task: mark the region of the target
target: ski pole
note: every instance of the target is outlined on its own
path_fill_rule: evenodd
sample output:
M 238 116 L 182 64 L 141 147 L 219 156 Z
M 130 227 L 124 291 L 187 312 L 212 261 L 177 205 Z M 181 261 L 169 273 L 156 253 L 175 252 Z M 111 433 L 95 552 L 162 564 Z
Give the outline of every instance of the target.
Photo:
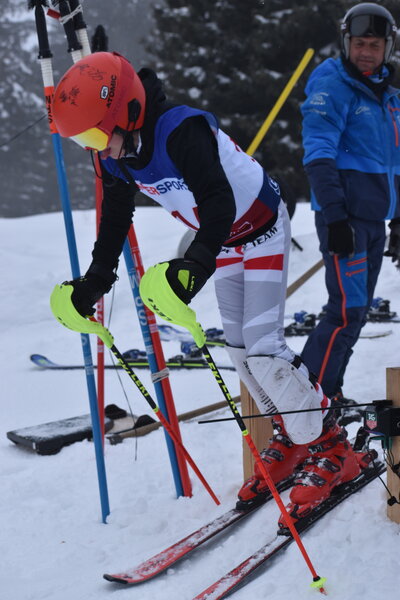
M 114 344 L 114 339 L 111 333 L 100 323 L 93 316 L 89 319 L 81 316 L 76 310 L 71 300 L 71 296 L 73 291 L 73 286 L 67 283 L 56 285 L 51 295 L 50 302 L 51 308 L 54 315 L 59 322 L 66 327 L 75 331 L 88 334 L 93 333 L 100 337 L 106 346 L 109 348 L 116 358 L 119 364 L 127 373 L 171 437 L 177 445 L 184 456 L 216 504 L 221 504 L 183 444 L 178 438 L 158 406 L 153 399 L 143 384 L 134 372 L 127 361 Z
M 92 53 L 87 32 L 87 27 L 83 17 L 82 7 L 79 0 L 52 0 L 53 6 L 59 6 L 59 12 L 55 10 L 49 10 L 48 14 L 59 21 L 64 28 L 65 33 L 69 45 L 68 50 L 71 54 L 73 62 L 74 62 Z
M 54 83 L 52 61 L 52 55 L 49 45 L 45 15 L 43 6 L 47 6 L 47 0 L 28 0 L 28 9 L 35 9 L 35 18 L 39 49 L 39 58 L 42 75 L 49 126 L 53 144 L 57 173 L 57 177 L 63 212 L 72 274 L 73 278 L 78 278 L 80 273 L 76 242 L 74 232 L 69 194 L 60 137 L 57 131 L 52 114 L 52 100 L 54 93 Z M 92 358 L 91 353 L 89 336 L 81 333 L 81 338 L 89 400 L 99 488 L 102 514 L 102 520 L 105 524 L 107 517 L 110 513 L 108 493 L 102 439 L 99 424 L 99 416 Z
M 83 58 L 91 54 L 91 49 L 89 40 L 87 32 L 87 27 L 83 17 L 82 5 L 80 4 L 79 0 L 69 0 L 69 3 L 73 20 L 74 28 L 78 39 L 82 47 L 81 53 Z M 107 49 L 105 46 L 102 50 L 106 51 Z M 102 40 L 105 41 L 105 36 Z
M 60 14 L 59 19 L 60 22 L 63 26 L 68 43 L 68 53 L 71 53 L 71 57 L 74 63 L 81 59 L 83 50 L 81 42 L 78 39 L 75 29 L 73 19 L 73 15 L 71 12 L 70 2 L 67 0 L 54 0 L 52 4 L 58 5 Z
M 298 546 L 313 577 L 312 588 L 318 588 L 320 592 L 325 594 L 324 586 L 325 580 L 318 575 L 308 555 L 293 521 L 286 508 L 280 496 L 270 475 L 265 467 L 260 455 L 232 397 L 207 347 L 205 334 L 200 324 L 196 320 L 196 313 L 174 293 L 169 284 L 166 277 L 166 272 L 169 266 L 168 261 L 149 268 L 141 279 L 140 292 L 144 303 L 154 312 L 170 323 L 184 327 L 190 331 L 197 345 L 201 350 L 229 406 L 247 444 L 281 512 L 286 524 Z
M 235 402 L 231 396 L 225 383 L 205 343 L 201 348 L 203 354 L 229 406 L 233 414 L 234 419 L 236 420 L 255 460 L 276 502 L 282 513 L 283 517 L 307 564 L 313 577 L 312 587 L 319 588 L 321 593 L 325 593 L 324 587 L 325 579 L 318 576 L 298 533 L 292 518 L 291 518 L 271 477 L 265 466 L 250 434 L 248 431 Z

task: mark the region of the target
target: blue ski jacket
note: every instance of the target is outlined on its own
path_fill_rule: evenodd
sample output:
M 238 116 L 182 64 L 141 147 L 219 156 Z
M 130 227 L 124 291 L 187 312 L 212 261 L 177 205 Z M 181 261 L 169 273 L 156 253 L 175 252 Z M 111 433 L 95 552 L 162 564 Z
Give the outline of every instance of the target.
M 340 57 L 336 59 L 328 58 L 313 71 L 306 85 L 306 101 L 302 104 L 304 158 L 303 162 L 310 183 L 312 208 L 322 212 L 326 223 L 342 220 L 352 216 L 368 220 L 379 221 L 400 216 L 400 109 L 399 90 L 389 85 L 383 92 L 380 99 L 367 85 L 351 76 L 346 70 Z

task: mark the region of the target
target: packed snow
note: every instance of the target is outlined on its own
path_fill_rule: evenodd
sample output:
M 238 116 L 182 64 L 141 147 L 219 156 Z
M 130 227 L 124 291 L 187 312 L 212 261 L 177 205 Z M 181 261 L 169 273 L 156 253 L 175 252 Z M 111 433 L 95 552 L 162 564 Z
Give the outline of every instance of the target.
M 101 518 L 94 445 L 89 440 L 75 443 L 50 456 L 41 456 L 6 439 L 6 432 L 89 413 L 85 371 L 43 371 L 31 364 L 29 355 L 38 352 L 59 363 L 82 363 L 81 336 L 60 326 L 49 309 L 49 297 L 54 286 L 71 277 L 62 213 L 55 213 L 0 221 L 2 266 L 1 289 L 1 409 L 0 438 L 1 598 L 5 600 L 94 600 L 138 598 L 142 600 L 190 600 L 275 535 L 279 511 L 272 501 L 227 534 L 205 544 L 198 552 L 157 578 L 138 587 L 127 588 L 103 580 L 102 574 L 131 568 L 233 506 L 242 480 L 242 436 L 236 423 L 231 421 L 205 425 L 193 420 L 181 424 L 183 442 L 222 503 L 217 507 L 192 471 L 193 498 L 177 498 L 163 432 L 158 430 L 142 437 L 128 438 L 118 445 L 105 444 L 105 460 L 111 512 L 105 525 Z M 386 491 L 378 479 L 341 505 L 303 536 L 303 542 L 318 573 L 326 577 L 328 596 L 342 600 L 398 599 L 400 526 L 386 518 Z M 393 329 L 389 337 L 359 340 L 348 368 L 344 393 L 362 403 L 385 397 L 386 367 L 400 367 L 400 324 L 366 324 L 365 331 Z M 277 600 L 316 598 L 318 593 L 310 589 L 311 575 L 294 543 L 233 598 L 240 600 L 270 598 Z M 174 256 L 185 229 L 160 208 L 140 207 L 135 213 L 135 225 L 145 267 Z M 144 347 L 123 259 L 113 301 L 110 293 L 106 300 L 106 321 L 120 350 Z M 224 400 L 212 374 L 208 370 L 171 372 L 170 379 L 178 413 Z M 289 275 L 289 284 L 320 259 L 310 206 L 299 203 L 292 221 L 293 236 L 303 250 L 292 247 Z M 113 403 L 138 415 L 152 412 L 129 378 L 122 371 L 107 370 L 105 404 Z M 302 309 L 318 313 L 326 298 L 322 269 L 287 300 L 286 314 Z M 73 213 L 82 273 L 88 267 L 96 220 L 93 210 Z M 400 313 L 400 276 L 389 260 L 385 258 L 375 295 L 391 300 L 391 309 Z M 211 281 L 191 304 L 204 328 L 221 326 Z M 239 394 L 239 381 L 234 371 L 222 372 L 232 396 Z M 181 352 L 178 342 L 163 343 L 166 358 Z M 155 398 L 149 373 L 140 370 L 136 372 Z M 223 348 L 211 351 L 217 362 L 229 362 Z M 289 339 L 292 348 L 300 352 L 305 339 L 301 337 Z M 212 415 L 230 416 L 229 408 Z M 92 353 L 96 360 L 96 341 L 92 338 Z M 353 435 L 357 426 L 348 428 Z

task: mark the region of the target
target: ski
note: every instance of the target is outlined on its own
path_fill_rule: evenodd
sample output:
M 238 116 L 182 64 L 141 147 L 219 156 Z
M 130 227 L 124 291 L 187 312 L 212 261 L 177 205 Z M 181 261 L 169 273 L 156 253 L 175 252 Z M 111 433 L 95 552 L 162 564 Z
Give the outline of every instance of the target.
M 323 313 L 317 316 L 312 313 L 308 313 L 304 310 L 293 314 L 293 317 L 286 316 L 285 318 L 295 318 L 294 322 L 285 327 L 284 332 L 286 337 L 297 336 L 307 336 L 316 328 L 316 321 L 320 319 Z M 366 339 L 373 339 L 387 336 L 393 334 L 392 330 L 386 330 L 382 331 L 362 331 L 359 337 Z M 376 319 L 375 322 L 392 322 L 391 318 L 385 321 Z M 369 321 L 373 321 L 373 319 L 368 319 Z
M 176 341 L 192 343 L 195 344 L 193 338 L 188 331 L 179 329 L 172 326 L 159 324 L 158 327 L 159 334 L 162 341 Z M 214 328 L 210 328 L 205 331 L 207 345 L 216 346 L 224 346 L 225 344 L 224 334 L 222 329 Z
M 135 567 L 120 573 L 103 575 L 104 579 L 114 582 L 131 585 L 142 583 L 160 574 L 190 554 L 197 549 L 204 543 L 243 519 L 252 514 L 261 506 L 273 498 L 268 490 L 262 498 L 259 498 L 259 502 L 245 510 L 234 508 L 221 515 L 164 550 Z M 277 489 L 281 492 L 291 487 L 292 483 L 294 479 L 294 475 L 292 475 L 277 485 Z
M 170 369 L 202 369 L 209 368 L 207 363 L 204 359 L 198 358 L 187 357 L 183 355 L 177 355 L 166 361 L 166 366 Z M 30 354 L 30 359 L 34 364 L 42 369 L 59 370 L 70 370 L 83 369 L 85 365 L 63 364 L 54 362 L 45 356 L 40 354 Z M 149 368 L 149 364 L 146 358 L 138 358 L 136 359 L 128 359 L 128 365 L 134 369 Z M 231 365 L 221 365 L 217 365 L 218 369 L 235 371 L 234 367 Z M 121 369 L 120 365 L 105 365 L 105 369 Z M 97 368 L 95 364 L 93 368 Z
M 383 337 L 387 337 L 393 333 L 393 330 L 385 330 L 378 332 L 380 331 L 375 332 L 371 331 L 361 332 L 361 333 L 359 337 L 362 339 L 375 339 Z
M 313 331 L 314 327 L 309 327 L 300 325 L 295 322 L 285 328 L 285 337 L 302 336 L 307 336 Z M 390 336 L 393 332 L 393 330 L 384 330 L 382 331 L 368 331 L 362 332 L 359 336 L 360 339 L 375 339 Z
M 292 535 L 278 535 L 247 558 L 239 565 L 223 576 L 194 598 L 193 600 L 222 600 L 235 591 L 250 581 L 261 567 L 265 568 L 271 564 L 270 560 L 281 552 L 294 541 Z M 372 465 L 363 470 L 357 478 L 340 486 L 326 501 L 322 503 L 309 515 L 295 525 L 300 534 L 308 529 L 347 498 L 360 490 L 383 473 L 386 469 L 385 463 L 380 462 Z
M 193 352 L 197 347 L 190 334 L 184 331 L 168 325 L 159 325 L 160 337 L 162 341 L 181 341 L 181 350 L 187 355 L 191 348 Z M 314 314 L 310 314 L 302 311 L 307 318 L 312 317 L 314 324 L 311 324 L 310 320 L 307 322 L 301 322 L 295 321 L 284 328 L 285 337 L 300 336 L 308 336 L 315 326 L 315 321 L 320 318 Z M 218 346 L 223 347 L 225 343 L 222 330 L 216 328 L 212 328 L 206 331 L 206 343 L 210 346 Z M 373 339 L 390 336 L 394 331 L 389 329 L 381 331 L 362 331 L 359 337 L 362 339 Z M 376 320 L 373 322 L 387 322 L 385 323 L 397 322 L 397 318 L 385 321 L 380 321 Z M 208 331 L 220 332 L 217 335 L 207 334 Z
M 285 319 L 294 319 L 294 323 L 290 324 L 287 328 L 289 333 L 285 335 L 305 335 L 315 327 L 316 321 L 322 319 L 326 314 L 324 306 L 322 310 L 318 315 L 302 310 L 290 315 L 290 314 L 285 315 Z M 400 323 L 400 318 L 395 311 L 390 311 L 390 301 L 381 298 L 381 297 L 377 297 L 372 300 L 371 305 L 367 313 L 366 321 L 373 323 Z M 290 328 L 292 328 L 295 333 L 296 326 L 300 332 L 303 327 L 303 332 L 290 334 Z M 372 335 L 367 337 L 373 337 Z
M 135 567 L 119 573 L 109 573 L 102 575 L 106 580 L 128 585 L 140 584 L 157 576 L 199 548 L 204 543 L 219 534 L 226 531 L 232 525 L 242 520 L 273 498 L 268 490 L 257 498 L 257 503 L 247 506 L 245 510 L 238 500 L 236 507 L 209 522 L 187 536 Z M 365 434 L 361 430 L 351 442 L 354 448 L 358 450 L 365 446 L 366 440 Z M 291 487 L 296 474 L 294 473 L 276 486 L 280 493 Z M 357 415 L 354 421 L 359 420 Z

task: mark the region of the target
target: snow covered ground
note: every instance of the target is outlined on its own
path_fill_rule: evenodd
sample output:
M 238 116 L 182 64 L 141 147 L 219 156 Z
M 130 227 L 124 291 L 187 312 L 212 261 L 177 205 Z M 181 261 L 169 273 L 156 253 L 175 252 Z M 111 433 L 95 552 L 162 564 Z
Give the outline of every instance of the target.
M 2 304 L 0 317 L 2 336 L 0 355 L 2 393 L 0 397 L 0 510 L 1 598 L 5 600 L 95 600 L 138 598 L 142 600 L 189 600 L 274 535 L 279 511 L 271 502 L 224 537 L 215 539 L 195 555 L 160 577 L 137 588 L 123 588 L 103 580 L 101 574 L 130 568 L 233 506 L 242 480 L 242 436 L 235 422 L 201 425 L 194 421 L 182 424 L 183 442 L 222 502 L 218 508 L 192 472 L 193 498 L 176 498 L 163 431 L 158 430 L 144 437 L 126 439 L 121 445 L 106 444 L 105 457 L 111 512 L 106 525 L 101 520 L 94 448 L 88 441 L 73 444 L 54 456 L 40 456 L 7 440 L 6 431 L 89 413 L 84 371 L 41 371 L 30 363 L 29 354 L 39 352 L 58 362 L 81 362 L 80 336 L 58 325 L 49 309 L 49 296 L 55 284 L 71 277 L 62 214 L 50 214 L 18 219 L 0 220 L 2 276 L 0 280 Z M 386 493 L 378 479 L 356 497 L 349 499 L 303 536 L 304 544 L 319 573 L 328 578 L 328 596 L 342 600 L 394 600 L 399 595 L 400 573 L 399 565 L 400 527 L 386 518 Z M 400 365 L 400 325 L 392 325 L 393 334 L 382 339 L 359 339 L 349 367 L 343 392 L 361 402 L 385 397 L 385 368 Z M 294 544 L 271 567 L 234 595 L 235 599 L 309 599 L 318 594 L 309 588 L 310 574 Z M 173 257 L 184 229 L 159 208 L 139 208 L 134 219 L 145 266 Z M 223 399 L 212 375 L 206 370 L 171 372 L 171 384 L 179 414 Z M 120 350 L 144 347 L 123 263 L 109 326 Z M 289 284 L 320 258 L 309 205 L 298 206 L 292 222 L 294 237 L 304 250 L 292 249 Z M 302 309 L 318 313 L 326 298 L 322 269 L 287 301 L 287 314 Z M 88 266 L 94 235 L 94 213 L 89 211 L 73 214 L 82 272 Z M 400 313 L 400 275 L 386 258 L 375 295 L 391 299 L 391 308 Z M 204 328 L 220 325 L 212 283 L 208 284 L 192 304 Z M 116 371 L 106 371 L 106 402 L 128 408 Z M 121 381 L 135 414 L 152 413 L 132 382 L 122 373 Z M 223 374 L 233 396 L 239 392 L 237 374 L 224 370 Z M 166 358 L 181 351 L 177 342 L 163 343 Z M 290 338 L 291 347 L 300 352 L 305 338 Z M 137 372 L 152 394 L 152 384 L 146 371 Z M 217 361 L 229 361 L 221 348 L 212 352 Z M 388 329 L 388 325 L 368 324 L 366 330 Z M 217 414 L 229 416 L 228 409 Z M 111 307 L 107 296 L 106 313 Z

